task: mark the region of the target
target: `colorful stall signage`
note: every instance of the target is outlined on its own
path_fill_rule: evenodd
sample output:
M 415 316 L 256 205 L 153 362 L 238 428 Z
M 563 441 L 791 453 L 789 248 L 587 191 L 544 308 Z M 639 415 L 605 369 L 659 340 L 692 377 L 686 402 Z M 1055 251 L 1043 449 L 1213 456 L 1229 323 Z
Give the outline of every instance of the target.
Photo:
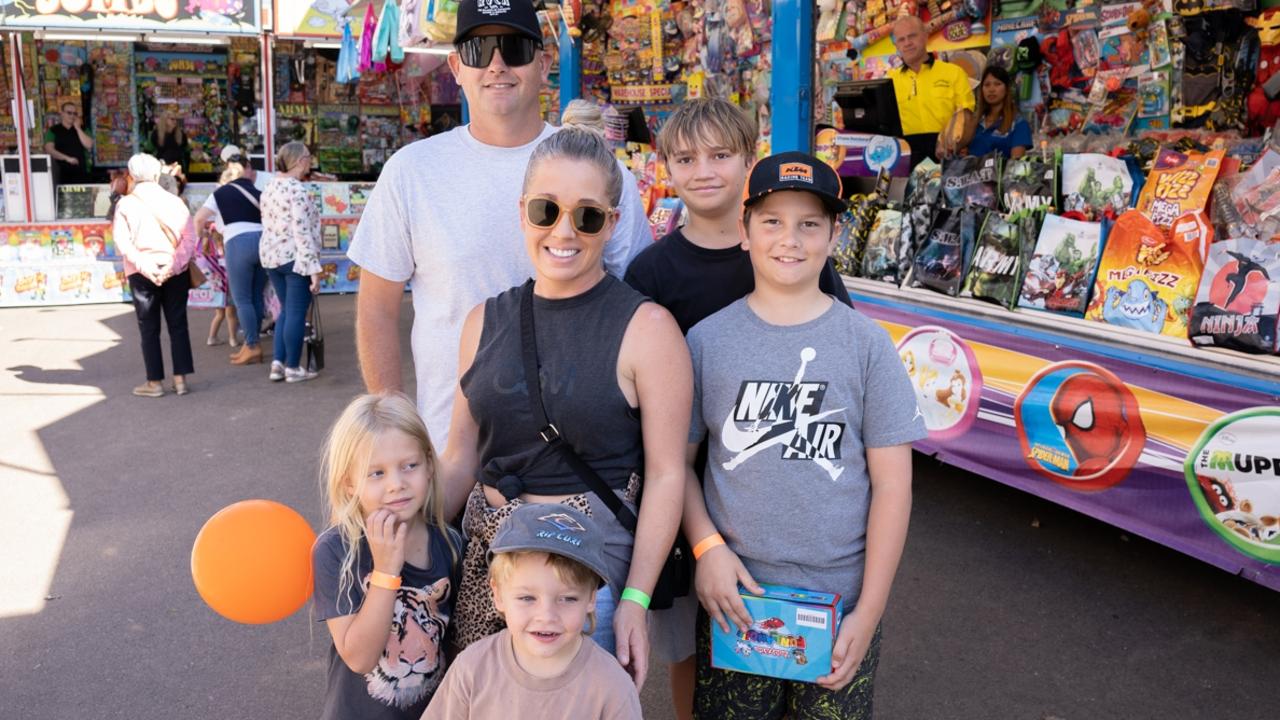
M 16 29 L 56 29 L 154 32 L 238 34 L 259 34 L 262 28 L 259 0 L 33 0 L 29 2 L 7 2 L 0 6 L 0 26 Z
M 1109 331 L 1091 338 L 1070 328 L 1023 320 L 1000 322 L 934 298 L 916 300 L 904 292 L 880 290 L 869 281 L 859 281 L 852 296 L 856 306 L 890 332 L 911 378 L 931 436 L 915 446 L 951 464 L 1019 488 L 1193 556 L 1271 588 L 1280 590 L 1280 457 L 1275 441 L 1280 435 L 1280 363 L 1258 359 L 1229 367 L 1210 357 L 1203 362 L 1123 339 L 1123 331 Z M 1084 321 L 1062 318 L 1061 322 L 1084 325 Z

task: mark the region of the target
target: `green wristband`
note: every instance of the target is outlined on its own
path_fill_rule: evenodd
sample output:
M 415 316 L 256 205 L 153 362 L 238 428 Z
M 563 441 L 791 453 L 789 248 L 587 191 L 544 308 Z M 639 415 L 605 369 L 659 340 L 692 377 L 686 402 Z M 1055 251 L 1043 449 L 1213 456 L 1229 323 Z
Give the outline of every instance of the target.
M 632 587 L 626 587 L 621 594 L 620 599 L 624 601 L 629 600 L 639 605 L 643 608 L 648 610 L 651 600 L 650 596 L 642 591 Z

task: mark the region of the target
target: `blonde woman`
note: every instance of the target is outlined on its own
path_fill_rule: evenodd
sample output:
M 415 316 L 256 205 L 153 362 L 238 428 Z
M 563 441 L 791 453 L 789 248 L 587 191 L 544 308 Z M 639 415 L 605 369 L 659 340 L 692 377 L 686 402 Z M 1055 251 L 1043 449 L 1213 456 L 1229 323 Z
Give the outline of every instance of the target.
M 113 221 L 113 238 L 123 258 L 139 325 L 147 382 L 133 389 L 135 396 L 160 397 L 166 393 L 162 383 L 165 371 L 160 343 L 161 314 L 168 326 L 175 393 L 185 395 L 188 391 L 186 376 L 194 371 L 187 319 L 187 299 L 191 284 L 187 269 L 195 250 L 195 234 L 190 212 L 182 200 L 157 184 L 162 171 L 161 162 L 151 155 L 139 154 L 129 159 L 126 191 L 117 204 Z
M 156 157 L 165 165 L 179 164 L 185 172 L 187 163 L 188 143 L 182 125 L 174 111 L 168 111 L 161 116 L 154 131 L 152 139 L 156 152 Z
M 273 348 L 273 360 L 269 376 L 272 381 L 300 382 L 316 378 L 316 373 L 300 366 L 305 321 L 314 293 L 319 291 L 321 267 L 319 259 L 320 239 L 319 209 L 304 182 L 312 168 L 312 157 L 304 143 L 294 141 L 283 146 L 277 153 L 276 165 L 278 173 L 261 195 L 261 211 L 263 231 L 259 247 L 261 264 L 265 268 L 281 304 Z

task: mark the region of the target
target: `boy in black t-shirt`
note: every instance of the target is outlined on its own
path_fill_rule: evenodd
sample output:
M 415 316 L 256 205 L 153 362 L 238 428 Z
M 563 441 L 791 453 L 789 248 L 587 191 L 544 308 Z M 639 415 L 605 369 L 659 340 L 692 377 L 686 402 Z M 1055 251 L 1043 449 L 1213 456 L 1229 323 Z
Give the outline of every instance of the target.
M 746 113 L 728 101 L 712 98 L 685 102 L 665 123 L 656 143 L 658 154 L 666 164 L 674 188 L 688 210 L 688 223 L 642 251 L 631 263 L 624 279 L 634 288 L 671 311 L 684 333 L 701 320 L 749 293 L 754 287 L 752 268 L 740 234 L 743 190 L 755 156 L 756 126 Z M 847 305 L 852 305 L 833 262 L 820 279 L 820 288 Z
M 666 164 L 675 190 L 687 209 L 689 222 L 642 251 L 630 264 L 624 280 L 637 290 L 669 310 L 685 334 L 697 323 L 750 293 L 754 288 L 753 268 L 741 234 L 744 188 L 755 157 L 757 130 L 754 121 L 742 110 L 726 100 L 709 98 L 687 101 L 666 121 L 656 141 L 657 152 Z M 691 591 L 687 597 L 677 599 L 671 609 L 651 612 L 651 643 L 657 657 L 671 664 L 672 695 L 678 718 L 692 718 L 697 597 Z M 834 264 L 830 262 L 820 279 L 820 289 L 851 307 L 851 302 Z

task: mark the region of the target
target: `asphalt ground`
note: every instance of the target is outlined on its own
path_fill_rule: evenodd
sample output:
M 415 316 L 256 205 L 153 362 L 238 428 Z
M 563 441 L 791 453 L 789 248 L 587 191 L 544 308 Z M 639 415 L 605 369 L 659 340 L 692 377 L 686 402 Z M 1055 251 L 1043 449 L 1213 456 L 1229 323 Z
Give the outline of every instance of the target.
M 191 311 L 197 368 L 190 396 L 147 399 L 129 393 L 144 378 L 132 308 L 125 305 L 0 310 L 0 544 L 0 718 L 237 718 L 306 719 L 319 714 L 329 636 L 304 610 L 277 624 L 244 627 L 222 619 L 203 605 L 190 579 L 190 549 L 198 529 L 215 511 L 237 500 L 262 496 L 288 504 L 322 527 L 316 451 L 331 420 L 361 388 L 353 351 L 353 296 L 324 296 L 328 367 L 318 380 L 296 385 L 268 383 L 265 366 L 230 367 L 227 347 L 203 345 L 210 311 Z M 1233 718 L 1274 718 L 1280 697 L 1280 594 L 1029 495 L 917 455 L 914 512 L 906 551 L 887 615 L 875 703 L 878 718 Z M 656 665 L 642 696 L 647 718 L 671 718 L 664 668 Z M 403 339 L 406 346 L 410 307 L 406 300 Z

